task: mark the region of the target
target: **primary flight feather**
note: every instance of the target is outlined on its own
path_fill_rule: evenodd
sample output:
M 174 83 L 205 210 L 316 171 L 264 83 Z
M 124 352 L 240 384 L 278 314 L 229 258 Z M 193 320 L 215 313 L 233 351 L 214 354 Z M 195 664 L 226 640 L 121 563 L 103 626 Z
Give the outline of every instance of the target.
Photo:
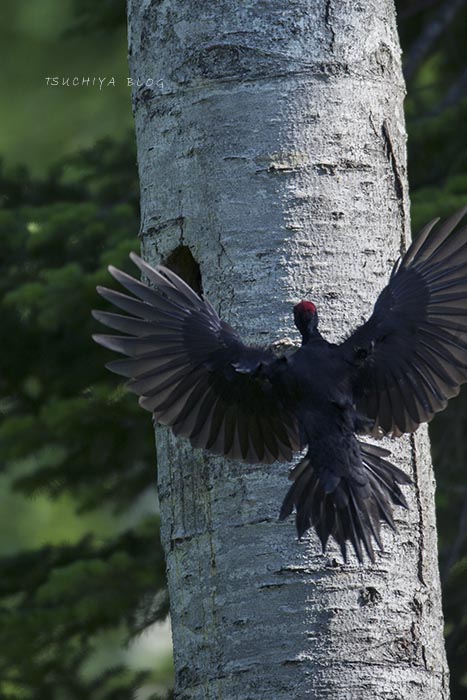
M 388 461 L 389 451 L 357 440 L 356 434 L 399 436 L 413 431 L 443 409 L 467 379 L 467 227 L 458 227 L 467 206 L 438 226 L 438 219 L 429 223 L 394 267 L 388 284 L 379 295 L 371 317 L 340 344 L 331 344 L 319 334 L 317 309 L 311 301 L 302 301 L 294 307 L 294 321 L 302 337 L 302 346 L 290 355 L 277 356 L 270 348 L 247 347 L 233 329 L 219 318 L 215 310 L 172 271 L 163 266 L 151 267 L 136 255 L 130 257 L 148 279 L 149 286 L 110 266 L 109 271 L 130 295 L 99 287 L 97 292 L 126 315 L 94 310 L 95 319 L 124 335 L 94 335 L 96 342 L 127 357 L 107 364 L 108 369 L 129 379 L 128 388 L 139 396 L 140 405 L 153 413 L 155 420 L 190 440 L 193 446 L 250 463 L 292 460 L 294 452 L 307 448 L 306 454 L 290 473 L 292 482 L 279 515 L 284 520 L 295 508 L 298 536 L 313 526 L 324 548 L 331 535 L 338 542 L 345 560 L 349 541 L 361 562 L 365 552 L 374 561 L 373 539 L 381 549 L 380 522 L 394 528 L 392 504 L 408 507 L 400 486 L 412 482 L 406 474 Z

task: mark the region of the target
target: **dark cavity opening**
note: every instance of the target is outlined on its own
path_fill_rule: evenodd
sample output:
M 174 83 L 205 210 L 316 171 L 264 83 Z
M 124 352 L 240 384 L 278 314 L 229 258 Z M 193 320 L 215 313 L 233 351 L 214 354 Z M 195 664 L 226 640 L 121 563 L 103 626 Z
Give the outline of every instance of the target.
M 165 261 L 164 264 L 182 278 L 195 292 L 201 296 L 203 294 L 201 273 L 199 265 L 192 254 L 188 246 L 184 245 L 180 245 L 172 251 Z

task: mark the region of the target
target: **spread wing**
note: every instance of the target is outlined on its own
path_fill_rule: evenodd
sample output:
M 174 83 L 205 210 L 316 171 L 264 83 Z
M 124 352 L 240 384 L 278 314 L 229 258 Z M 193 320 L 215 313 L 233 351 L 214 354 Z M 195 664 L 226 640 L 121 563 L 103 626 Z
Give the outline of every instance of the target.
M 446 407 L 448 399 L 458 394 L 461 384 L 467 381 L 467 227 L 455 228 L 467 211 L 466 207 L 437 227 L 438 219 L 427 224 L 402 258 L 394 267 L 389 283 L 379 296 L 370 319 L 356 330 L 341 346 L 352 366 L 352 382 L 355 402 L 360 413 L 375 421 L 374 432 L 379 428 L 396 436 L 416 430 L 420 424 L 431 420 L 435 414 Z
M 110 266 L 109 270 L 115 279 L 130 292 L 131 296 L 101 287 L 97 289 L 101 296 L 128 314 L 124 315 L 100 311 L 92 312 L 97 320 L 125 335 L 93 335 L 96 342 L 128 357 L 107 364 L 111 371 L 129 378 L 128 388 L 139 396 L 140 405 L 153 413 L 157 422 L 170 426 L 175 434 L 188 437 L 193 446 L 249 462 L 291 461 L 294 451 L 300 449 L 299 431 L 296 420 L 284 404 L 275 379 L 286 366 L 286 358 L 277 358 L 271 350 L 245 346 L 231 327 L 222 321 L 208 301 L 202 299 L 173 272 L 162 266 L 152 268 L 133 253 L 130 257 L 150 281 L 151 287 Z

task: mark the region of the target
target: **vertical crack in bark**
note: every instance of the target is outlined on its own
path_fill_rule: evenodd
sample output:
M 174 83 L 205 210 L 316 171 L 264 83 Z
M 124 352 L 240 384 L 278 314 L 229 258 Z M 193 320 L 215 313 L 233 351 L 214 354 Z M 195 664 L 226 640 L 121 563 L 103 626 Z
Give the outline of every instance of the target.
M 422 644 L 421 648 L 422 658 L 424 664 L 425 670 L 429 671 L 430 670 L 428 664 L 426 653 L 426 649 L 425 645 Z
M 180 227 L 180 245 L 183 246 L 185 241 L 184 222 L 184 217 L 182 213 L 182 208 L 180 203 L 180 213 L 178 219 Z
M 176 511 L 176 495 L 177 493 L 174 475 L 172 467 L 172 460 L 167 460 L 169 490 L 168 491 L 170 503 L 170 511 L 171 515 L 169 523 L 170 523 L 169 534 L 169 545 L 170 551 L 174 551 L 175 529 L 175 523 L 173 515 Z M 153 418 L 154 433 L 156 438 L 156 452 L 157 450 L 157 423 Z M 158 487 L 158 494 L 159 492 L 159 485 Z
M 223 242 L 222 241 L 221 231 L 219 227 L 217 241 L 219 247 L 219 251 L 217 256 L 219 273 L 221 277 L 225 277 L 224 272 L 224 266 L 222 263 L 222 256 L 229 262 L 230 271 L 233 271 L 235 267 L 232 260 L 228 254 Z M 228 299 L 226 311 L 223 311 L 222 304 L 222 298 L 219 303 L 219 314 L 221 317 L 225 315 L 227 319 L 230 317 L 230 312 L 234 302 L 234 290 L 231 285 L 228 291 Z M 223 298 L 225 299 L 226 295 L 224 290 Z
M 404 190 L 403 179 L 399 171 L 394 147 L 391 138 L 387 121 L 384 120 L 381 129 L 386 157 L 390 163 L 393 175 L 395 192 L 396 194 L 401 221 L 400 253 L 401 257 L 406 251 L 406 215 L 404 199 Z
M 327 0 L 325 10 L 325 26 L 329 29 L 330 33 L 330 42 L 329 47 L 331 53 L 334 53 L 335 44 L 336 36 L 334 28 L 332 22 L 331 18 L 332 8 L 332 0 Z
M 211 625 L 204 625 L 205 641 L 208 648 L 212 643 L 212 637 L 216 638 L 219 630 L 223 627 L 220 621 L 220 615 L 218 602 L 216 596 L 217 563 L 214 539 L 214 527 L 212 513 L 212 505 L 211 496 L 204 494 L 204 500 L 206 507 L 206 535 L 208 540 L 209 554 L 209 579 L 207 583 L 210 591 L 206 597 L 206 604 L 210 603 L 211 609 Z M 222 667 L 221 659 L 222 651 L 222 645 L 217 643 L 217 653 L 215 658 L 217 662 L 217 670 L 220 671 Z M 221 688 L 221 684 L 217 685 L 218 700 L 221 700 L 223 694 Z M 210 482 L 210 489 L 212 486 L 212 474 L 207 476 Z M 199 559 L 203 556 L 203 552 L 199 552 Z M 209 683 L 205 688 L 209 693 Z
M 414 484 L 417 507 L 419 519 L 418 557 L 417 558 L 417 571 L 420 582 L 425 586 L 426 584 L 424 577 L 424 525 L 423 508 L 421 499 L 420 484 L 420 479 L 416 449 L 415 438 L 415 434 L 410 435 L 411 456 L 411 460 L 414 477 Z

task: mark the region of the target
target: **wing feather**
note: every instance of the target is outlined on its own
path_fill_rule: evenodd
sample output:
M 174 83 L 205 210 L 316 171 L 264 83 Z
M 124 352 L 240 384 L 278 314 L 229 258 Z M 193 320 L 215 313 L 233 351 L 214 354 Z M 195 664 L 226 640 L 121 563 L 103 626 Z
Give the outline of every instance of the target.
M 354 397 L 358 411 L 375 422 L 374 433 L 381 431 L 395 435 L 416 430 L 420 423 L 429 421 L 438 412 L 445 408 L 447 400 L 458 393 L 461 385 L 467 381 L 467 227 L 456 227 L 467 211 L 466 206 L 438 226 L 439 218 L 426 225 L 403 257 L 394 266 L 389 283 L 379 296 L 371 318 L 357 330 L 340 346 L 353 367 L 352 382 Z
M 193 445 L 248 462 L 268 462 L 291 459 L 294 451 L 302 448 L 297 421 L 287 403 L 278 379 L 287 364 L 270 350 L 246 346 L 230 326 L 220 320 L 210 303 L 200 297 L 172 271 L 162 266 L 154 268 L 132 253 L 131 258 L 152 286 L 146 284 L 111 266 L 108 270 L 129 294 L 98 287 L 98 294 L 128 315 L 102 311 L 92 312 L 97 320 L 124 335 L 97 334 L 94 341 L 127 357 L 107 364 L 110 370 L 129 379 L 128 388 L 139 396 L 140 405 L 153 413 L 158 422 L 171 426 L 175 434 L 188 437 Z

